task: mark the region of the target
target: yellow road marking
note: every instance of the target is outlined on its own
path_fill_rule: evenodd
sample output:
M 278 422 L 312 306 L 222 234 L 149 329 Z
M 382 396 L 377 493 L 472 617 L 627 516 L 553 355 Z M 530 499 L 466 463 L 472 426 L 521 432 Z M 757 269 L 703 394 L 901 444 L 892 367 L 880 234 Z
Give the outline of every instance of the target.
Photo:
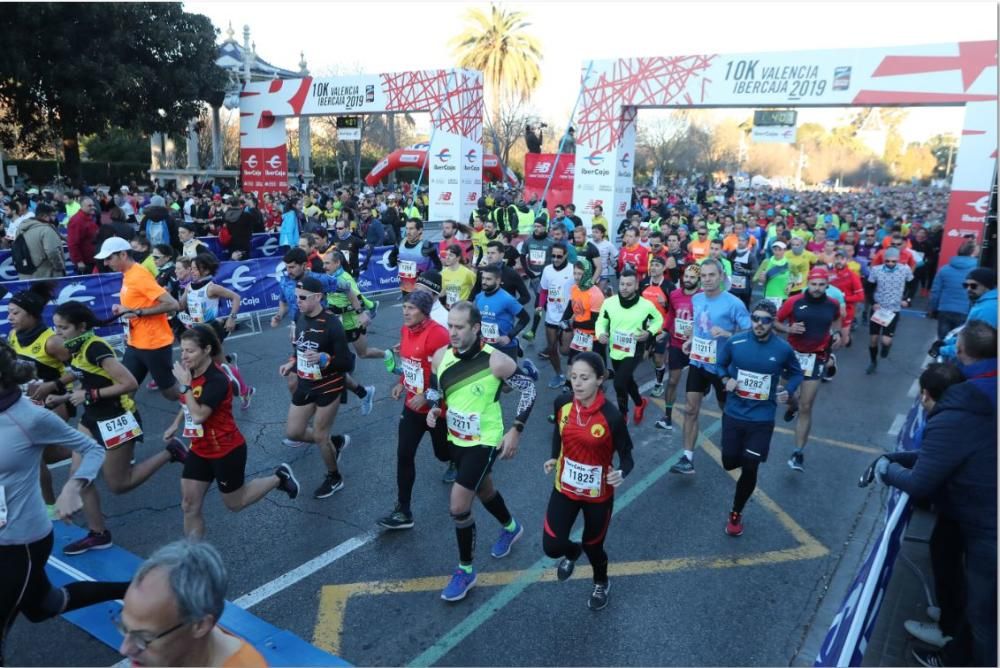
M 792 548 L 740 555 L 689 557 L 622 562 L 609 564 L 609 575 L 617 577 L 651 575 L 698 569 L 717 569 L 769 565 L 819 558 L 827 555 L 829 550 L 803 528 L 761 489 L 757 488 L 753 495 L 756 502 L 773 514 L 779 522 L 799 544 Z M 348 603 L 353 596 L 439 591 L 447 585 L 449 576 L 426 577 L 326 585 L 321 588 L 319 606 L 312 644 L 326 651 L 339 655 L 341 650 L 343 626 Z M 527 570 L 477 573 L 477 587 L 493 587 L 509 585 L 527 574 Z M 701 444 L 707 454 L 721 467 L 721 451 L 709 438 L 701 438 Z M 540 575 L 537 581 L 547 583 L 558 581 L 554 569 L 549 569 Z M 589 573 L 577 571 L 572 579 L 590 579 Z M 736 471 L 729 471 L 732 478 L 738 477 Z

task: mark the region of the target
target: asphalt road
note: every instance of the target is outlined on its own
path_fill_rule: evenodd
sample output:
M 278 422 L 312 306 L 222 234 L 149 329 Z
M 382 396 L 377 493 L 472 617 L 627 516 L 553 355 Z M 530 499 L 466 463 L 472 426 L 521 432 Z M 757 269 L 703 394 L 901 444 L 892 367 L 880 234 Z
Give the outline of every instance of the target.
M 478 507 L 479 539 L 475 558 L 481 582 L 462 603 L 446 604 L 438 595 L 457 560 L 455 541 L 439 464 L 425 441 L 418 456 L 418 478 L 414 493 L 415 529 L 401 532 L 379 532 L 374 522 L 394 505 L 396 423 L 401 407 L 388 396 L 391 379 L 377 360 L 359 361 L 359 378 L 378 387 L 374 412 L 362 418 L 356 398 L 341 410 L 335 429 L 354 438 L 341 463 L 346 488 L 327 500 L 310 498 L 322 475 L 319 454 L 281 445 L 289 396 L 275 369 L 288 353 L 285 328 L 234 339 L 227 345 L 258 392 L 251 409 L 237 418 L 250 446 L 249 476 L 270 472 L 283 460 L 293 465 L 305 492 L 294 502 L 278 492 L 237 515 L 226 511 L 214 488 L 206 501 L 207 538 L 219 547 L 230 570 L 230 601 L 251 594 L 252 613 L 358 665 L 788 665 L 812 627 L 830 623 L 815 616 L 827 591 L 832 572 L 858 531 L 862 509 L 875 489 L 859 490 L 856 477 L 880 449 L 891 447 L 890 426 L 912 403 L 908 394 L 933 335 L 934 322 L 907 316 L 900 325 L 896 345 L 875 376 L 866 376 L 866 339 L 840 354 L 840 374 L 821 388 L 804 474 L 785 466 L 793 438 L 780 418 L 769 461 L 761 470 L 758 490 L 745 511 L 745 535 L 733 540 L 723 530 L 734 487 L 733 478 L 718 465 L 718 414 L 704 413 L 699 424 L 706 437 L 696 455 L 696 476 L 676 476 L 665 472 L 682 446 L 680 429 L 666 433 L 652 427 L 659 409 L 652 409 L 641 426 L 631 427 L 637 467 L 619 491 L 607 545 L 612 585 L 610 606 L 597 614 L 586 609 L 591 571 L 583 558 L 572 581 L 558 583 L 541 547 L 542 519 L 552 484 L 541 471 L 548 454 L 551 426 L 544 420 L 555 393 L 543 387 L 553 372 L 543 365 L 537 407 L 515 460 L 497 464 L 494 478 L 526 532 L 509 557 L 499 562 L 487 554 L 497 531 L 494 520 Z M 173 464 L 134 492 L 120 497 L 101 494 L 116 544 L 141 557 L 183 534 L 179 494 L 180 467 Z M 118 654 L 62 619 L 34 626 L 21 617 L 13 628 L 6 656 L 13 665 L 111 665 Z M 378 347 L 396 343 L 402 316 L 395 295 L 386 298 L 369 340 Z M 161 434 L 176 408 L 144 388 L 138 397 L 148 434 Z M 335 560 L 284 589 L 258 589 L 339 545 Z M 138 450 L 140 458 L 160 447 L 152 438 Z M 651 366 L 641 368 L 640 384 L 652 378 Z M 509 417 L 515 399 L 510 395 L 503 400 Z M 60 485 L 67 469 L 54 473 Z

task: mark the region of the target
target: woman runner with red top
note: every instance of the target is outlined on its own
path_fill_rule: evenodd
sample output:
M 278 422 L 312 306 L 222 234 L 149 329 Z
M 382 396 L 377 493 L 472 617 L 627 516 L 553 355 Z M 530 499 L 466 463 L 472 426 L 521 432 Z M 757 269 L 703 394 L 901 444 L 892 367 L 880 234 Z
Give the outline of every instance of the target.
M 607 607 L 609 594 L 608 559 L 603 547 L 612 515 L 614 491 L 633 468 L 632 443 L 625 421 L 617 407 L 606 399 L 601 387 L 607 375 L 603 360 L 594 352 L 585 352 L 576 356 L 569 371 L 573 395 L 565 394 L 555 404 L 556 426 L 553 434 L 551 458 L 544 463 L 545 474 L 556 472 L 554 489 L 551 494 L 544 524 L 543 547 L 549 558 L 562 558 L 557 569 L 558 580 L 565 581 L 572 575 L 576 561 L 585 551 L 593 569 L 594 587 L 587 606 L 594 611 Z M 582 510 L 584 518 L 583 544 L 571 541 L 569 536 L 577 516 Z M 613 469 L 612 458 L 617 450 L 620 468 Z
M 232 412 L 233 388 L 227 375 L 212 360 L 220 354 L 222 346 L 212 327 L 199 323 L 181 335 L 181 359 L 173 365 L 173 374 L 179 384 L 181 410 L 164 435 L 165 440 L 172 441 L 180 428 L 184 437 L 191 439 L 190 451 L 185 459 L 181 485 L 185 536 L 190 539 L 202 539 L 205 531 L 202 507 L 204 498 L 212 482 L 217 482 L 224 503 L 231 511 L 237 512 L 257 501 L 276 488 L 286 492 L 292 500 L 298 495 L 299 485 L 290 466 L 284 463 L 279 465 L 272 476 L 255 479 L 245 484 L 247 445 L 234 420 Z

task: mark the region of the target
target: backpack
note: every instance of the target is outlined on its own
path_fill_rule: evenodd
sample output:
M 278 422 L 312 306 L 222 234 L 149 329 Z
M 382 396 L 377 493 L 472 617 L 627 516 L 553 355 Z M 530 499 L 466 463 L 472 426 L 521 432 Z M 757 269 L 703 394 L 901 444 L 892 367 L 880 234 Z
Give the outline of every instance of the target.
M 17 235 L 12 245 L 11 252 L 11 257 L 16 271 L 20 274 L 30 275 L 34 273 L 37 268 L 33 260 L 24 234 Z

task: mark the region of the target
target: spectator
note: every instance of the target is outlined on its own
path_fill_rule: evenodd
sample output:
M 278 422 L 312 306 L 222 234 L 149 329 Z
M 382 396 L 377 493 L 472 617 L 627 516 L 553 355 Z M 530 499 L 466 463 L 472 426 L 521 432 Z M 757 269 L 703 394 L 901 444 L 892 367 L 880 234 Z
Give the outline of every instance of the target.
M 224 609 L 228 578 L 225 566 L 217 550 L 207 543 L 179 541 L 165 546 L 157 551 L 139 567 L 125 595 L 118 627 L 124 637 L 119 651 L 136 665 L 161 666 L 237 666 L 255 668 L 267 666 L 264 658 L 247 642 L 227 632 L 218 625 Z M 169 633 L 162 633 L 163 629 L 174 629 Z
M 155 195 L 150 198 L 150 204 L 143 209 L 144 220 L 140 228 L 152 245 L 169 244 L 176 247 L 178 243 L 176 228 L 170 216 L 170 211 L 166 206 L 165 199 L 159 195 Z
M 279 242 L 279 247 L 297 247 L 300 234 L 299 224 L 294 202 L 289 201 L 285 203 L 280 227 Z
M 956 256 L 952 257 L 948 264 L 940 269 L 933 281 L 928 308 L 928 317 L 937 318 L 937 341 L 942 343 L 949 332 L 962 324 L 966 319 L 970 306 L 969 297 L 964 286 L 966 274 L 976 266 L 976 261 L 972 256 L 975 249 L 975 242 L 967 239 L 959 248 Z
M 229 239 L 226 247 L 230 253 L 231 260 L 244 260 L 250 258 L 251 241 L 254 221 L 250 213 L 241 206 L 237 200 L 231 199 L 223 216 L 225 233 L 220 231 L 220 237 Z
M 69 220 L 67 231 L 67 244 L 70 257 L 80 275 L 92 273 L 95 264 L 94 257 L 97 248 L 96 239 L 100 227 L 96 213 L 96 206 L 92 198 L 84 197 L 80 202 L 79 209 Z
M 885 483 L 899 488 L 918 499 L 934 497 L 944 522 L 951 523 L 964 553 L 964 573 L 954 568 L 947 573 L 937 574 L 950 580 L 941 588 L 964 599 L 964 615 L 953 639 L 944 646 L 940 655 L 915 648 L 913 654 L 923 666 L 997 666 L 997 486 L 996 329 L 984 322 L 974 320 L 967 323 L 958 337 L 957 359 L 965 381 L 947 389 L 929 413 L 918 452 L 896 453 L 881 460 L 876 468 Z
M 981 267 L 969 272 L 963 285 L 972 303 L 966 322 L 977 320 L 985 322 L 996 328 L 997 324 L 997 306 L 996 274 L 992 269 Z M 949 337 L 940 348 L 939 354 L 946 359 L 953 359 L 956 355 L 957 337 Z
M 8 242 L 12 242 L 16 237 L 19 228 L 22 223 L 32 218 L 33 214 L 30 207 L 30 201 L 26 195 L 20 194 L 15 196 L 12 202 L 11 220 L 10 224 L 6 226 L 5 237 Z
M 19 226 L 18 237 L 23 237 L 33 270 L 29 272 L 21 271 L 27 266 L 14 257 L 20 279 L 61 277 L 65 275 L 65 265 L 62 239 L 57 229 L 54 207 L 43 202 L 37 205 L 33 218 L 28 219 Z
M 178 228 L 178 234 L 181 245 L 181 252 L 178 254 L 182 257 L 193 258 L 199 253 L 204 252 L 211 252 L 207 246 L 198 240 L 194 223 L 190 223 L 184 222 Z
M 151 251 L 151 245 L 144 234 L 138 233 L 130 241 L 132 259 L 137 263 L 150 272 L 154 279 L 158 274 L 158 269 L 157 265 L 153 259 Z

